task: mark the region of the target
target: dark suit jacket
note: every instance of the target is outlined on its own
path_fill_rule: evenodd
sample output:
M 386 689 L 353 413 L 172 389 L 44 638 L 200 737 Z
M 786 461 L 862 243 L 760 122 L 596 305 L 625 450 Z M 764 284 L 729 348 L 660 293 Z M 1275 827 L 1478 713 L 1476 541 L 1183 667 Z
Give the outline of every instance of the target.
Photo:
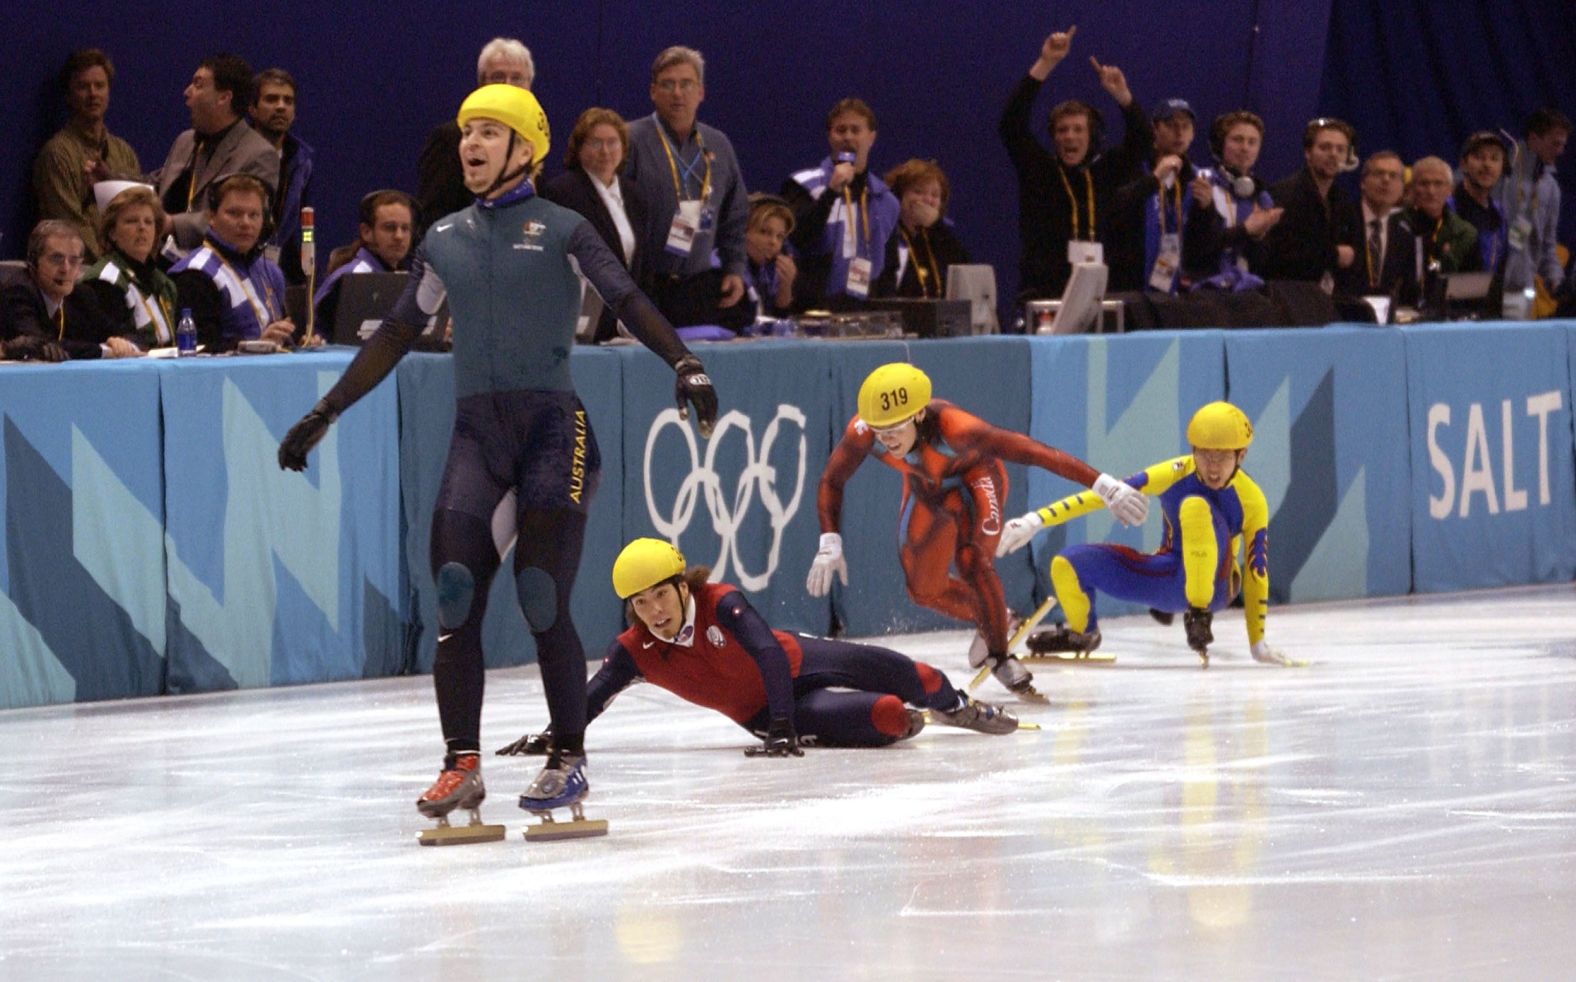
M 206 189 L 217 178 L 241 172 L 256 177 L 276 194 L 280 168 L 280 153 L 242 119 L 230 128 L 210 153 L 195 160 L 194 187 L 191 210 L 182 212 L 172 211 L 176 244 L 188 251 L 199 246 L 208 227 L 206 207 Z M 193 161 L 196 142 L 195 130 L 189 128 L 176 138 L 162 167 L 150 175 L 161 201 Z
M 616 257 L 624 259 L 624 252 L 614 220 L 590 176 L 583 169 L 575 168 L 558 175 L 542 184 L 540 193 L 546 199 L 585 216 Z M 618 180 L 627 218 L 633 230 L 636 249 L 632 262 L 625 263 L 637 285 L 649 293 L 646 277 L 648 265 L 643 246 L 655 237 L 649 227 L 651 211 L 639 186 L 620 173 Z M 610 311 L 604 310 L 595 338 L 599 343 L 617 335 L 616 319 Z
M 443 217 L 470 206 L 475 198 L 464 184 L 462 167 L 458 153 L 462 130 L 452 118 L 432 129 L 418 156 L 417 169 L 418 180 L 416 198 L 419 207 L 417 241 L 427 228 Z
M 1398 298 L 1401 303 L 1416 304 L 1418 292 L 1417 269 L 1417 234 L 1401 208 L 1394 209 L 1387 219 L 1387 239 L 1377 287 L 1368 282 L 1368 232 L 1360 201 L 1347 203 L 1341 222 L 1342 229 L 1340 243 L 1350 245 L 1357 256 L 1351 267 L 1336 272 L 1336 294 L 1345 296 L 1386 295 Z
M 1329 211 L 1321 199 L 1310 171 L 1306 166 L 1296 174 L 1272 185 L 1269 190 L 1275 204 L 1285 209 L 1281 220 L 1270 230 L 1264 241 L 1264 262 L 1261 274 L 1264 278 L 1318 282 L 1327 271 L 1333 274 L 1338 270 L 1336 246 L 1350 235 L 1342 226 L 1348 214 L 1346 200 L 1339 187 L 1332 185 L 1328 194 Z
M 114 317 L 104 312 L 91 292 L 78 287 L 64 300 L 65 332 L 59 343 L 73 359 L 92 359 L 101 357 L 101 344 L 114 334 L 118 325 Z M 26 334 L 56 340 L 60 329 L 49 315 L 42 295 L 31 278 L 10 280 L 0 291 L 0 333 L 6 341 Z

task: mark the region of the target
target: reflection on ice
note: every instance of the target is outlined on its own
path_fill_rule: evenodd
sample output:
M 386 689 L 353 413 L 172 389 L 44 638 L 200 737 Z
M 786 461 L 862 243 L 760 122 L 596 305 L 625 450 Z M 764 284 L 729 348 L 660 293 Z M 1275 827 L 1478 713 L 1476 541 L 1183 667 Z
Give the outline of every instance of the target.
M 1 870 L 8 916 L 0 923 L 0 978 L 499 978 L 539 971 L 572 979 L 869 978 L 1552 976 L 1567 973 L 1576 950 L 1567 922 L 1576 904 L 1576 590 L 1564 586 L 1428 599 L 1274 610 L 1275 643 L 1315 664 L 1302 670 L 1254 665 L 1241 638 L 1224 629 L 1206 673 L 1173 629 L 1139 618 L 1107 620 L 1105 647 L 1120 656 L 1110 669 L 1037 668 L 1052 705 L 1014 707 L 1045 730 L 992 738 L 933 726 L 909 743 L 878 751 L 811 750 L 803 759 L 745 759 L 743 731 L 648 686 L 630 690 L 590 729 L 591 817 L 610 820 L 608 838 L 528 846 L 514 798 L 538 767 L 532 759 L 486 757 L 486 820 L 511 826 L 505 843 L 420 850 L 414 801 L 439 759 L 430 679 L 418 678 L 0 714 L 0 826 L 9 832 Z M 491 674 L 483 745 L 502 745 L 546 719 L 534 669 Z M 967 681 L 965 631 L 882 639 Z

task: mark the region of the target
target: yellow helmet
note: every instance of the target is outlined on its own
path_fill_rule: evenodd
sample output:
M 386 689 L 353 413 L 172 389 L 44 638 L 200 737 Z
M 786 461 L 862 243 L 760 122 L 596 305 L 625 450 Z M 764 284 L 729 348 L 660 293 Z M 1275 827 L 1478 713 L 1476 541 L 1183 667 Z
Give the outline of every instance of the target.
M 626 545 L 615 560 L 612 571 L 612 581 L 617 595 L 624 600 L 685 572 L 686 562 L 679 550 L 667 541 L 651 538 L 636 538 Z
M 457 123 L 462 129 L 467 121 L 479 118 L 493 119 L 504 124 L 533 146 L 532 167 L 544 163 L 550 144 L 550 132 L 547 117 L 535 96 L 528 90 L 504 83 L 496 83 L 482 86 L 471 93 L 463 102 L 457 114 Z
M 1247 448 L 1252 443 L 1253 427 L 1246 414 L 1229 402 L 1219 401 L 1204 405 L 1195 412 L 1188 425 L 1186 433 L 1189 444 L 1200 449 L 1239 450 Z
M 932 396 L 932 384 L 927 375 L 913 364 L 894 362 L 877 367 L 861 384 L 857 398 L 857 412 L 861 419 L 873 428 L 884 429 L 902 423 L 926 407 Z

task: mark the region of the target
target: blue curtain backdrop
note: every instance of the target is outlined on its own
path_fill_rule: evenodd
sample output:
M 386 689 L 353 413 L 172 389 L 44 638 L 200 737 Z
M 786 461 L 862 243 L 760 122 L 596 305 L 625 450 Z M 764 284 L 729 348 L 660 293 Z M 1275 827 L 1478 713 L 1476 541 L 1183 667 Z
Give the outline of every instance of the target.
M 29 176 L 35 151 L 65 118 L 55 74 L 72 48 L 101 45 L 117 62 L 108 125 L 133 145 L 147 170 L 159 166 L 174 136 L 190 124 L 181 92 L 202 56 L 225 49 L 241 54 L 257 69 L 278 64 L 300 82 L 297 134 L 318 149 L 315 184 L 321 251 L 354 238 L 355 205 L 366 190 L 388 186 L 414 188 L 416 155 L 431 127 L 450 116 L 473 83 L 476 51 L 493 35 L 519 36 L 532 49 L 538 67 L 537 89 L 554 127 L 549 170 L 561 168 L 564 142 L 578 112 L 591 105 L 608 105 L 630 118 L 647 114 L 649 65 L 656 52 L 673 42 L 696 46 L 707 56 L 707 96 L 700 115 L 732 136 L 749 187 L 769 190 L 825 153 L 824 112 L 838 98 L 857 94 L 872 104 L 880 124 L 873 165 L 880 172 L 911 156 L 935 158 L 952 176 L 951 216 L 976 258 L 997 265 L 1004 298 L 1014 295 L 1017 257 L 1015 181 L 995 130 L 1002 103 L 1051 30 L 1078 25 L 1074 54 L 1052 77 L 1034 118 L 1039 127 L 1052 100 L 1076 95 L 1117 116 L 1086 61 L 1091 54 L 1123 68 L 1145 107 L 1166 96 L 1186 96 L 1203 119 L 1246 105 L 1265 117 L 1270 130 L 1259 170 L 1272 179 L 1301 166 L 1301 128 L 1309 117 L 1328 111 L 1354 119 L 1369 150 L 1388 143 L 1410 157 L 1433 151 L 1451 157 L 1470 129 L 1519 123 L 1530 107 L 1551 101 L 1576 115 L 1576 13 L 1570 0 L 1427 4 L 1409 0 L 1195 0 L 1166 5 L 1120 0 L 1035 4 L 808 0 L 786 5 L 698 0 L 450 3 L 435 17 L 429 7 L 354 0 L 333 4 L 220 5 L 171 0 L 150 17 L 148 8 L 102 0 L 81 0 L 66 17 L 44 4 L 21 4 L 8 19 L 1 87 L 10 152 L 0 158 L 0 258 L 20 257 L 32 216 Z M 1204 125 L 1192 157 L 1208 162 Z M 1565 166 L 1568 197 L 1576 165 Z
M 1576 4 L 1568 0 L 1506 0 L 1442 3 L 1419 0 L 1333 0 L 1320 107 L 1353 122 L 1359 133 L 1359 150 L 1364 154 L 1383 148 L 1394 149 L 1409 161 L 1433 153 L 1455 165 L 1463 138 L 1475 130 L 1504 128 L 1519 138 L 1527 114 L 1548 104 L 1576 117 Z M 1576 237 L 1576 165 L 1568 154 L 1558 170 L 1564 204 L 1560 240 L 1570 245 Z

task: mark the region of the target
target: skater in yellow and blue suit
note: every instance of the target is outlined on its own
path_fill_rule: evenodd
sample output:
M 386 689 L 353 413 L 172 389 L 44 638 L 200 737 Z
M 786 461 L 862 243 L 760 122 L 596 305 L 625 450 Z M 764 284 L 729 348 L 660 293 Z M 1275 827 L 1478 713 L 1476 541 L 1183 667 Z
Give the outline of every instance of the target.
M 1070 546 L 1051 560 L 1050 577 L 1067 623 L 1038 631 L 1028 642 L 1032 652 L 1093 651 L 1101 642 L 1094 599 L 1097 592 L 1145 604 L 1157 612 L 1183 612 L 1189 647 L 1203 655 L 1212 641 L 1212 614 L 1230 604 L 1239 591 L 1243 594 L 1248 638 L 1255 661 L 1290 665 L 1290 661 L 1264 639 L 1268 592 L 1268 507 L 1263 492 L 1240 466 L 1253 435 L 1251 422 L 1239 408 L 1225 401 L 1203 405 L 1190 420 L 1186 433 L 1193 452 L 1152 465 L 1125 482 L 1160 499 L 1165 525 L 1161 547 L 1148 555 L 1125 546 L 1106 543 Z M 1009 521 L 1000 539 L 998 557 L 1022 547 L 1043 527 L 1057 525 L 1103 507 L 1103 498 L 1083 491 Z M 1245 566 L 1237 557 L 1245 544 Z

